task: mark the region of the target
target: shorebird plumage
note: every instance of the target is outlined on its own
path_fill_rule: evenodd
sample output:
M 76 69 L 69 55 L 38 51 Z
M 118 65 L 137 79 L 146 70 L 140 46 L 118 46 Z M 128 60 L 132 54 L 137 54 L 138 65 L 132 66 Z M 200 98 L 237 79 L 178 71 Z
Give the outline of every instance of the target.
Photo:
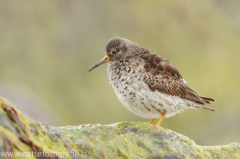
M 157 125 L 160 125 L 164 117 L 170 117 L 185 110 L 190 108 L 193 109 L 200 108 L 212 111 L 216 111 L 215 110 L 205 105 L 215 101 L 214 99 L 198 95 L 194 90 L 189 87 L 176 68 L 166 59 L 158 55 L 152 53 L 151 50 L 140 46 L 126 39 L 115 37 L 108 42 L 106 46 L 106 56 L 92 67 L 89 71 L 104 63 L 108 63 L 107 74 L 108 72 L 109 81 L 113 88 L 118 98 L 127 109 L 139 116 L 152 119 L 151 123 L 153 123 L 156 117 L 160 119 Z

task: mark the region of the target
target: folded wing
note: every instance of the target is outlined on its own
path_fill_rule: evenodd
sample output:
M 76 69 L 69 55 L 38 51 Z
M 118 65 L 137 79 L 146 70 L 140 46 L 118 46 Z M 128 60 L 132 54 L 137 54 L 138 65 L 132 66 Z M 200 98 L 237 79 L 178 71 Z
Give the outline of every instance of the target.
M 141 55 L 141 60 L 143 60 L 145 64 L 144 65 L 144 69 L 148 72 L 143 78 L 144 82 L 148 85 L 151 90 L 154 91 L 158 90 L 160 92 L 165 93 L 172 96 L 177 96 L 203 105 L 206 103 L 210 104 L 215 101 L 214 99 L 206 97 L 200 96 L 193 90 L 189 87 L 178 71 L 175 67 L 171 65 L 169 61 L 156 54 L 149 53 L 142 56 Z

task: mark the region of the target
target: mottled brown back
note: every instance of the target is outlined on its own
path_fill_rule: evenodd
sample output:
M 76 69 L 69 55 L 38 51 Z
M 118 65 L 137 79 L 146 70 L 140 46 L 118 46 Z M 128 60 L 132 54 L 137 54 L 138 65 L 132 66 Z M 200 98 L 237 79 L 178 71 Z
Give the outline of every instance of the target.
M 166 59 L 158 55 L 150 53 L 143 55 L 140 58 L 144 60 L 145 62 L 144 68 L 147 72 L 151 74 L 153 78 L 149 78 L 146 76 L 144 76 L 144 82 L 148 85 L 152 92 L 157 90 L 160 92 L 165 93 L 172 96 L 177 96 L 197 103 L 202 104 L 206 103 L 211 104 L 211 102 L 215 101 L 214 99 L 200 96 L 193 90 L 188 86 L 176 68 L 170 64 L 170 62 Z

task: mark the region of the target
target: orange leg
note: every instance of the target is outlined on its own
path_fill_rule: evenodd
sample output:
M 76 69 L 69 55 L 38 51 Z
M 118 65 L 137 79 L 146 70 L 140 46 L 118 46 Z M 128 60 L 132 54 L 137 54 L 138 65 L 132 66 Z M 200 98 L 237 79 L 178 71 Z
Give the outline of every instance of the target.
M 165 113 L 162 113 L 162 115 L 158 122 L 156 126 L 160 126 L 160 124 L 161 124 L 163 120 L 166 115 L 166 111 Z
M 151 124 L 153 124 L 156 118 L 153 118 L 150 123 Z

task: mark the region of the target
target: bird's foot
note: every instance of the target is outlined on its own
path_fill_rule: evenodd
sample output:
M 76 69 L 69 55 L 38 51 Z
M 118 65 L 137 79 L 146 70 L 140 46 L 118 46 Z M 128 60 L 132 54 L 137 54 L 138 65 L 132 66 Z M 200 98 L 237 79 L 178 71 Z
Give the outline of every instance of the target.
M 160 126 L 158 125 L 153 125 L 154 128 L 160 128 Z

